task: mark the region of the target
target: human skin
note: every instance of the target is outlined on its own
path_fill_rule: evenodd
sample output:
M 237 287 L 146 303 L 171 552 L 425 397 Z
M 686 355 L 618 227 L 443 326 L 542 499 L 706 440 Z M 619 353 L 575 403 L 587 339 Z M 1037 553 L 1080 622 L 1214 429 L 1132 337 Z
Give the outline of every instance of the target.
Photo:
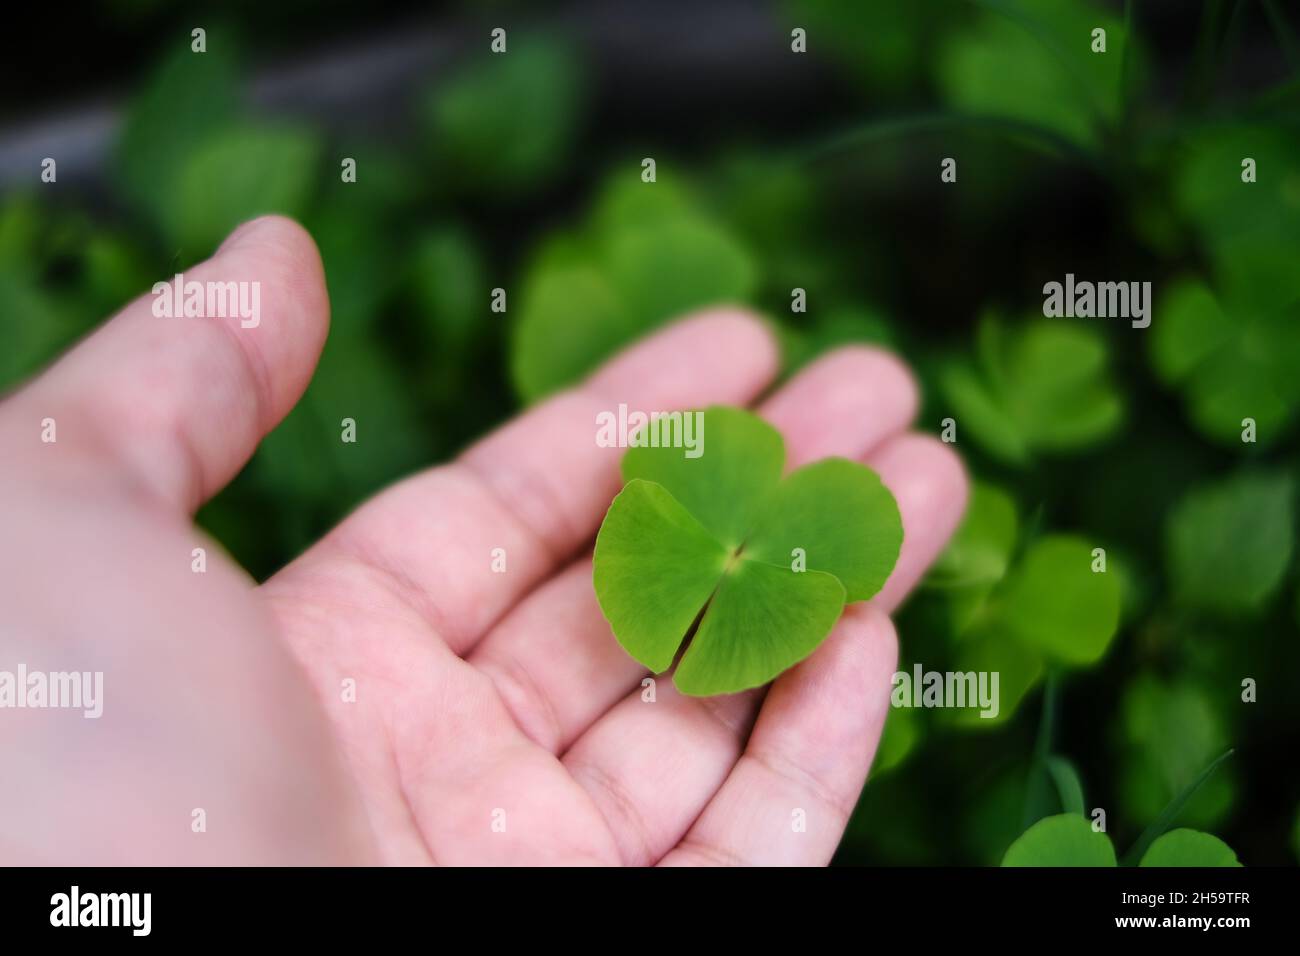
M 451 461 L 405 479 L 366 502 L 308 551 L 259 586 L 191 522 L 195 509 L 228 482 L 306 388 L 327 333 L 328 303 L 320 259 L 310 236 L 292 221 L 270 216 L 244 225 L 186 279 L 261 282 L 262 323 L 243 330 L 237 318 L 156 319 L 145 294 L 0 405 L 0 670 L 103 671 L 103 716 L 87 720 L 79 710 L 0 709 L 0 862 L 48 864 L 320 864 L 826 864 L 864 783 L 887 711 L 898 649 L 890 616 L 946 542 L 965 507 L 966 478 L 946 445 L 907 431 L 918 406 L 914 379 L 895 357 L 859 346 L 834 351 L 766 395 L 778 369 L 778 351 L 762 323 L 738 308 L 715 309 L 679 321 L 613 358 L 581 385 L 530 408 Z M 647 410 L 751 404 L 785 436 L 790 469 L 832 454 L 864 461 L 878 471 L 899 502 L 906 536 L 886 587 L 873 600 L 850 606 L 819 650 L 765 688 L 720 698 L 685 698 L 662 676 L 652 702 L 643 701 L 644 670 L 621 649 L 599 611 L 591 581 L 591 541 L 619 484 L 619 450 L 594 443 L 596 413 L 619 406 Z M 383 423 L 359 421 L 354 454 L 365 454 L 366 432 Z M 192 549 L 206 548 L 206 572 L 192 571 Z M 507 572 L 492 571 L 494 548 L 506 550 Z M 55 419 L 57 442 L 42 442 L 43 420 Z

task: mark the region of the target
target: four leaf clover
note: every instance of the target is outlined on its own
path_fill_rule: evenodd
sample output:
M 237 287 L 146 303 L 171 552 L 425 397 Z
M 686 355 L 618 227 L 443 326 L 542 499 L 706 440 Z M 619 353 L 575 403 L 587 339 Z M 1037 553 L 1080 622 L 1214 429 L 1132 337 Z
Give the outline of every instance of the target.
M 780 433 L 753 414 L 733 408 L 712 407 L 704 411 L 701 454 L 693 458 L 674 447 L 631 447 L 622 460 L 625 486 L 610 506 L 595 545 L 594 584 L 599 603 L 619 642 L 630 655 L 656 673 L 666 671 L 687 643 L 673 680 L 684 694 L 703 696 L 735 692 L 764 684 L 812 653 L 830 631 L 847 603 L 865 600 L 880 590 L 897 561 L 904 531 L 895 498 L 869 467 L 840 458 L 828 458 L 782 476 L 786 455 Z

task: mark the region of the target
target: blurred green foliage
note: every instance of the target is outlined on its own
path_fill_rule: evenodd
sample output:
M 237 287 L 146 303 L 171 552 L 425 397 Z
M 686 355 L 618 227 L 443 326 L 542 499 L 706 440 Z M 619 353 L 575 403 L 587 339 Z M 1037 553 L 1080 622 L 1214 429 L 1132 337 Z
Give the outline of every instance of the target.
M 1223 33 L 1204 33 L 1180 83 L 1151 83 L 1159 67 L 1110 5 L 1081 0 L 788 0 L 773 45 L 788 50 L 790 27 L 808 29 L 809 55 L 830 63 L 853 110 L 826 125 L 826 142 L 793 142 L 781 128 L 691 149 L 656 145 L 657 181 L 641 181 L 644 142 L 609 141 L 594 122 L 599 92 L 590 55 L 566 35 L 512 31 L 509 55 L 470 54 L 413 99 L 407 141 L 376 142 L 251 110 L 235 35 L 211 28 L 205 56 L 175 40 L 129 103 L 113 154 L 106 197 L 53 188 L 9 193 L 0 203 L 0 386 L 13 387 L 150 284 L 202 259 L 240 220 L 271 210 L 299 217 L 318 240 L 334 311 L 330 340 L 304 399 L 200 519 L 257 577 L 267 576 L 383 484 L 451 454 L 523 405 L 573 382 L 618 348 L 687 309 L 728 300 L 764 310 L 784 344 L 787 373 L 844 342 L 877 343 L 899 350 L 918 370 L 926 400 L 920 427 L 940 434 L 948 418 L 975 483 L 963 526 L 901 618 L 901 668 L 999 671 L 1000 715 L 892 709 L 871 780 L 840 852 L 846 863 L 1116 863 L 1115 846 L 1145 848 L 1144 862 L 1292 862 L 1300 852 L 1300 774 L 1294 760 L 1300 680 L 1300 583 L 1292 557 L 1300 361 L 1300 87 L 1289 77 L 1258 93 L 1235 92 L 1217 77 L 1230 51 Z M 1156 304 L 1150 330 L 1106 319 L 1042 319 L 1042 283 L 1082 269 L 1109 280 L 1153 280 Z M 938 158 L 958 157 L 959 182 L 940 184 Z M 341 418 L 357 419 L 359 444 L 338 441 Z M 340 181 L 341 157 L 357 159 L 357 182 Z M 493 288 L 507 291 L 508 312 L 490 311 Z M 1107 30 L 1107 53 L 1091 52 L 1093 29 Z M 1093 833 L 1091 812 L 1105 809 L 1109 832 Z M 807 312 L 791 311 L 793 289 L 806 290 Z M 1256 160 L 1257 182 L 1242 181 L 1245 157 Z M 1258 682 L 1258 701 L 1243 702 L 1244 680 Z M 1238 752 L 1201 779 L 1228 746 Z M 1166 88 L 1194 91 L 1173 103 Z

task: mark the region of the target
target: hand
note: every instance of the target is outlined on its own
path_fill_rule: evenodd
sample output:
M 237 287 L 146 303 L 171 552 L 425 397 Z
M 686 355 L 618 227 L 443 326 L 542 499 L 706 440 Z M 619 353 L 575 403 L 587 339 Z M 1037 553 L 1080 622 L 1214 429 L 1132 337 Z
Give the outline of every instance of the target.
M 103 672 L 102 717 L 88 720 L 79 710 L 0 709 L 0 858 L 12 863 L 701 863 L 824 864 L 831 858 L 862 786 L 886 715 L 898 649 L 889 616 L 943 546 L 965 507 L 964 472 L 946 445 L 905 431 L 917 408 L 916 385 L 898 360 L 869 348 L 843 348 L 806 369 L 757 407 L 786 437 L 790 467 L 833 454 L 867 461 L 894 491 L 906 530 L 901 556 L 886 588 L 869 603 L 850 606 L 818 652 L 764 689 L 709 700 L 683 697 L 661 678 L 652 704 L 642 700 L 643 669 L 622 651 L 599 612 L 591 581 L 590 542 L 618 486 L 619 451 L 594 444 L 596 412 L 624 404 L 643 411 L 754 402 L 777 373 L 777 350 L 761 324 L 737 310 L 718 310 L 678 322 L 614 358 L 583 384 L 528 410 L 449 463 L 420 473 L 379 494 L 260 588 L 191 525 L 192 512 L 233 477 L 305 388 L 327 332 L 328 306 L 320 261 L 308 234 L 283 218 L 246 223 L 186 279 L 261 282 L 261 321 L 155 318 L 145 295 L 0 406 L 0 439 L 7 463 L 0 476 L 0 670 Z M 365 454 L 365 431 L 382 424 L 360 421 L 356 454 Z M 194 571 L 194 548 L 206 549 L 206 572 Z M 505 549 L 506 572 L 493 571 L 494 548 Z M 41 441 L 46 419 L 54 420 L 56 442 Z M 791 826 L 797 808 L 805 812 L 806 832 Z

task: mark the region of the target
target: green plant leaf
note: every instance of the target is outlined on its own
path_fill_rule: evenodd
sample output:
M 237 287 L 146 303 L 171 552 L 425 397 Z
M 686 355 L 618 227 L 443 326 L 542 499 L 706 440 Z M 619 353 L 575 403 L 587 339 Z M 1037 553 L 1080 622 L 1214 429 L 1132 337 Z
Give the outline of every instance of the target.
M 656 672 L 668 670 L 687 632 L 718 585 L 727 564 L 729 552 L 660 484 L 633 478 L 613 502 L 598 534 L 594 559 L 594 583 L 601 607 L 623 646 L 632 656 Z
M 1182 499 L 1169 517 L 1166 538 L 1169 575 L 1176 599 L 1186 606 L 1225 612 L 1253 611 L 1262 607 L 1279 587 L 1290 561 L 1294 534 L 1292 500 L 1295 485 L 1288 473 L 1247 473 L 1195 489 Z
M 998 673 L 997 715 L 982 717 L 979 708 L 949 709 L 940 713 L 955 725 L 973 729 L 991 729 L 1006 723 L 1016 712 L 1026 695 L 1039 683 L 1046 671 L 1044 657 L 1040 651 L 1017 640 L 994 621 L 977 623 L 971 631 L 960 636 L 953 649 L 953 669 L 959 672 Z
M 918 709 L 901 707 L 890 707 L 871 770 L 872 778 L 902 764 L 910 753 L 914 751 L 924 736 L 924 729 Z
M 1080 538 L 1055 534 L 1036 541 L 1009 575 L 997 596 L 996 622 L 1020 642 L 1065 665 L 1078 666 L 1094 663 L 1105 653 L 1119 626 L 1119 584 L 1110 574 L 1092 572 L 1092 544 Z
M 431 88 L 420 108 L 422 124 L 436 156 L 444 161 L 443 180 L 499 195 L 511 195 L 535 186 L 555 173 L 574 144 L 584 109 L 584 75 L 580 52 L 554 37 L 511 35 L 506 55 L 487 54 Z
M 189 250 L 208 250 L 241 222 L 262 214 L 278 213 L 297 218 L 303 215 L 318 180 L 318 165 L 324 146 L 318 135 L 305 129 L 243 125 L 226 130 L 195 147 L 176 174 L 173 189 L 161 218 L 170 236 Z
M 520 314 L 511 339 L 511 370 L 518 391 L 529 402 L 578 380 L 618 348 L 655 327 L 701 306 L 748 301 L 757 285 L 758 269 L 751 252 L 732 232 L 704 214 L 686 190 L 668 180 L 649 184 L 622 174 L 606 185 L 582 229 L 550 241 L 525 269 Z
M 976 442 L 992 455 L 1002 461 L 1014 465 L 1025 465 L 1031 457 L 1026 440 L 1017 424 L 989 385 L 981 380 L 977 372 L 964 362 L 951 362 L 940 373 L 940 389 L 951 404 L 955 413 L 954 418 L 960 429 L 969 430 Z
M 1009 464 L 1024 465 L 1037 453 L 1060 454 L 1095 445 L 1114 433 L 1123 421 L 1123 403 L 1109 377 L 1107 349 L 1097 330 L 1037 316 L 1018 328 L 1006 329 L 997 315 L 991 312 L 982 316 L 977 333 L 978 366 L 966 359 L 952 361 L 941 371 L 940 388 L 953 407 L 959 433 L 965 428 L 987 452 Z
M 1173 199 L 1180 212 L 1194 225 L 1214 262 L 1216 278 L 1225 282 L 1230 295 L 1254 306 L 1276 306 L 1300 296 L 1300 280 L 1294 268 L 1294 252 L 1300 242 L 1300 135 L 1292 124 L 1279 123 L 1271 125 L 1234 123 L 1205 125 L 1190 132 L 1181 144 L 1173 179 Z M 1243 160 L 1255 160 L 1256 182 L 1243 182 Z M 1273 246 L 1281 255 L 1267 253 Z
M 788 568 L 742 559 L 724 575 L 674 676 L 674 684 L 684 693 L 696 696 L 730 693 L 763 685 L 810 654 L 828 634 L 843 610 L 846 590 L 834 576 L 810 569 L 797 575 Z
M 666 670 L 683 644 L 687 645 L 673 680 L 682 692 L 695 695 L 730 693 L 764 684 L 811 653 L 830 631 L 847 601 L 862 600 L 877 591 L 895 565 L 902 538 L 901 519 L 895 501 L 871 469 L 837 458 L 808 465 L 781 480 L 785 451 L 779 433 L 756 416 L 738 409 L 715 406 L 703 411 L 696 458 L 666 442 L 633 445 L 623 458 L 624 490 L 613 501 L 597 536 L 593 576 L 597 599 L 618 640 L 634 658 L 657 672 Z M 670 434 L 661 420 L 633 436 L 633 442 Z
M 1185 828 L 1170 831 L 1156 839 L 1142 857 L 1139 867 L 1238 867 L 1242 865 L 1233 850 L 1218 838 L 1206 833 Z
M 932 567 L 926 579 L 927 585 L 944 588 L 962 588 L 989 584 L 1001 580 L 1006 573 L 1017 536 L 1017 518 L 1014 500 L 997 486 L 976 480 L 972 485 L 969 501 L 964 517 L 948 546 Z
M 1059 756 L 1050 756 L 1045 763 L 1046 769 L 1055 785 L 1062 808 L 1067 813 L 1085 816 L 1085 807 L 1081 782 L 1077 771 L 1069 761 Z
M 1002 867 L 1113 867 L 1117 865 L 1116 855 L 1110 839 L 1104 832 L 1096 832 L 1086 818 L 1074 813 L 1067 813 L 1042 819 L 1025 831 L 1008 849 L 1002 861 Z
M 585 264 L 533 274 L 526 282 L 523 294 L 522 317 L 513 330 L 511 364 L 515 385 L 526 399 L 536 399 L 578 379 L 636 335 L 637 325 L 625 303 L 601 270 Z
M 897 92 L 917 81 L 932 57 L 935 38 L 944 27 L 960 20 L 959 5 L 949 0 L 929 0 L 923 5 L 905 0 L 876 0 L 868 4 L 851 0 L 785 0 L 788 24 L 807 29 L 809 49 L 820 54 L 824 48 L 858 79 L 863 88 L 875 96 L 883 89 Z
M 1012 341 L 1004 359 L 1005 393 L 1010 411 L 1030 444 L 1044 450 L 1066 450 L 1091 445 L 1110 434 L 1122 419 L 1122 406 L 1118 396 L 1106 379 L 1107 353 L 1104 342 L 1093 328 L 1040 319 L 1031 322 Z
M 1232 755 L 1233 750 L 1227 750 L 1210 763 L 1201 773 L 1178 793 L 1161 812 L 1159 816 L 1140 836 L 1126 856 L 1126 862 L 1131 864 L 1133 860 L 1144 857 L 1147 851 L 1174 822 L 1187 804 L 1201 787 L 1211 778 L 1220 765 Z
M 1182 390 L 1193 422 L 1202 433 L 1237 451 L 1254 447 L 1242 440 L 1246 419 L 1253 419 L 1257 444 L 1273 443 L 1300 403 L 1300 332 L 1295 325 L 1300 308 L 1258 307 L 1236 301 L 1230 314 L 1207 284 L 1198 279 L 1185 278 L 1174 283 L 1164 297 L 1150 341 L 1152 365 L 1164 383 Z
M 676 317 L 689 309 L 708 303 L 738 302 L 748 297 L 756 284 L 757 268 L 747 250 L 724 229 L 701 219 L 691 217 L 623 230 L 611 237 L 603 255 L 609 277 L 644 328 Z
M 1120 789 L 1128 815 L 1137 822 L 1153 821 L 1147 843 L 1177 821 L 1169 813 L 1172 807 L 1182 823 L 1205 828 L 1216 826 L 1232 804 L 1234 785 L 1226 769 L 1210 776 L 1205 768 L 1219 765 L 1230 737 L 1210 698 L 1199 686 L 1187 680 L 1167 682 L 1145 673 L 1132 681 L 1120 699 L 1120 727 L 1123 737 Z M 1130 851 L 1131 862 L 1137 862 L 1146 844 Z
M 167 225 L 174 220 L 170 205 L 178 195 L 177 181 L 198 148 L 221 134 L 239 112 L 239 89 L 236 65 L 227 52 L 232 46 L 214 37 L 211 51 L 195 56 L 187 41 L 175 45 L 170 55 L 158 66 L 139 95 L 129 105 L 116 149 L 115 164 L 123 193 L 151 215 L 156 223 Z
M 1123 23 L 1115 17 L 1079 0 L 1000 0 L 983 4 L 988 8 L 972 29 L 955 33 L 939 53 L 937 75 L 940 88 L 950 104 L 972 113 L 1010 118 L 1042 126 L 1085 146 L 1097 146 L 1103 130 L 1117 123 L 1122 110 L 1122 71 L 1126 40 Z M 1098 26 L 1107 30 L 1107 52 L 1092 53 L 1090 32 Z
M 840 458 L 830 458 L 796 470 L 771 493 L 754 521 L 754 532 L 745 543 L 745 555 L 753 560 L 788 567 L 795 549 L 804 550 L 808 569 L 829 572 L 844 586 L 847 602 L 863 601 L 880 591 L 892 570 L 902 545 L 903 529 L 896 502 L 877 474 L 866 466 Z
M 662 485 L 724 545 L 734 550 L 743 543 L 763 502 L 771 495 L 780 480 L 785 457 L 784 442 L 776 429 L 746 411 L 717 405 L 704 410 L 699 457 L 688 457 L 681 448 L 632 447 L 623 457 L 621 468 L 624 480 L 645 479 Z

